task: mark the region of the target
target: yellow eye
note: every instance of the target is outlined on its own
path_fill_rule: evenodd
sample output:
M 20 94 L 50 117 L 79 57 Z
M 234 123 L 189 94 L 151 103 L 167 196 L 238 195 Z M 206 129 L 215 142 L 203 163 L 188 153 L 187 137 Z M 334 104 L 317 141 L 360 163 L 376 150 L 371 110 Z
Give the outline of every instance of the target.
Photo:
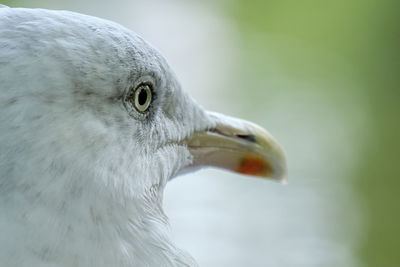
M 146 111 L 147 111 L 150 106 L 152 99 L 152 91 L 149 85 L 145 84 L 140 84 L 128 97 L 128 99 L 132 105 L 133 106 L 134 106 L 137 111 L 142 113 Z

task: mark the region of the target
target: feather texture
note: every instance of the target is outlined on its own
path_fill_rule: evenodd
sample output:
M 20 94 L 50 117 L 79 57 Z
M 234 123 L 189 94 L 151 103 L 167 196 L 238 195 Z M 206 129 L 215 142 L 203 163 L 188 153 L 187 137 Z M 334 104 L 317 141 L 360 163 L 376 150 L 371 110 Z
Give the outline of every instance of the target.
M 134 33 L 113 22 L 71 12 L 34 9 L 1 8 L 0 14 L 0 180 L 0 266 L 196 266 L 194 259 L 173 244 L 168 233 L 168 221 L 162 209 L 162 192 L 167 181 L 192 160 L 189 150 L 178 142 L 194 131 L 212 126 L 202 108 L 183 92 L 168 64 L 156 50 Z M 155 99 L 150 113 L 145 119 L 130 113 L 123 104 L 122 99 L 127 90 L 144 77 L 154 83 Z

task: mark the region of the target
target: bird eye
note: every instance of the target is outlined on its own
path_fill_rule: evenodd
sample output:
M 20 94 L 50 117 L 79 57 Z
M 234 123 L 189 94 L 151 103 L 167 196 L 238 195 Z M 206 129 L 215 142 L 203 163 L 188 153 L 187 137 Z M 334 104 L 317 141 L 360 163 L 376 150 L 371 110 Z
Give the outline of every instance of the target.
M 131 104 L 138 112 L 143 113 L 147 111 L 150 106 L 152 99 L 152 91 L 149 85 L 147 84 L 140 84 L 136 89 L 131 91 L 127 98 L 128 100 Z

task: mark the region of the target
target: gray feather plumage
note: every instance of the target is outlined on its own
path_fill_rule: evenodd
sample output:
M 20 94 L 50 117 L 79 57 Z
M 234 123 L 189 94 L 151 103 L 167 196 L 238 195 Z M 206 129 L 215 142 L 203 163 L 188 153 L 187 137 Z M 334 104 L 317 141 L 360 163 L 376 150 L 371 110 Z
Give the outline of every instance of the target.
M 186 147 L 175 144 L 196 130 L 212 126 L 202 110 L 181 88 L 169 66 L 158 52 L 137 35 L 119 25 L 109 21 L 65 11 L 52 11 L 37 9 L 1 8 L 0 13 L 0 152 L 0 266 L 196 266 L 192 258 L 173 244 L 168 233 L 168 223 L 162 209 L 162 193 L 166 182 L 192 160 Z M 144 78 L 154 81 L 156 99 L 148 116 L 144 119 L 127 110 L 121 99 L 128 89 Z

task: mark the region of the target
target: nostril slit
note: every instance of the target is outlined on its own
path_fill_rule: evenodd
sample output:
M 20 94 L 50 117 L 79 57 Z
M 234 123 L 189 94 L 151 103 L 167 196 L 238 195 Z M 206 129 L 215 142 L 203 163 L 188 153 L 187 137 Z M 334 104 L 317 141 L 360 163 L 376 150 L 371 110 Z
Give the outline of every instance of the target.
M 237 134 L 236 136 L 241 139 L 245 140 L 249 142 L 256 143 L 256 139 L 254 135 L 251 134 L 247 135 Z

